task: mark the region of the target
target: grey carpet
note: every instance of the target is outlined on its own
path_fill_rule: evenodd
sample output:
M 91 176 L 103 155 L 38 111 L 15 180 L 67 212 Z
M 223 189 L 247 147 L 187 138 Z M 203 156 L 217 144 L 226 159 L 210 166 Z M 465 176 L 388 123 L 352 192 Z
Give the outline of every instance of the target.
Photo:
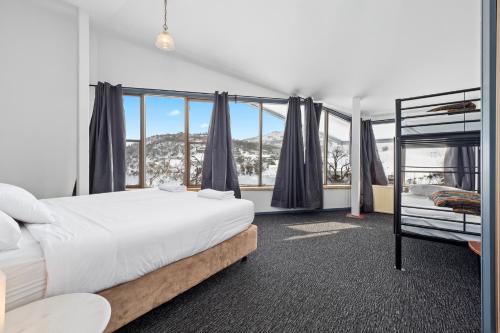
M 259 250 L 250 256 L 246 263 L 237 263 L 164 305 L 152 311 L 121 329 L 119 333 L 132 332 L 424 332 L 478 332 L 480 328 L 480 282 L 477 258 L 465 247 L 419 240 L 403 239 L 403 265 L 406 271 L 396 271 L 393 267 L 394 250 L 392 228 L 392 217 L 380 214 L 371 214 L 361 221 L 346 218 L 344 213 L 310 213 L 297 214 L 257 216 L 255 222 L 259 228 Z

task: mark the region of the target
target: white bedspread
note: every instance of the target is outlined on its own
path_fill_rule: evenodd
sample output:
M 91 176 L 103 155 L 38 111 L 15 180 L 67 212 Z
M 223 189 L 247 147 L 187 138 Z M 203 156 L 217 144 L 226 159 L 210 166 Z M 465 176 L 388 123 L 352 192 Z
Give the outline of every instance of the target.
M 44 200 L 56 217 L 56 224 L 33 224 L 28 227 L 33 236 L 40 242 L 45 256 L 47 272 L 47 296 L 75 292 L 96 292 L 132 280 L 166 265 L 208 249 L 241 232 L 248 228 L 254 217 L 254 206 L 252 202 L 238 199 L 222 200 L 214 200 L 199 198 L 194 192 L 172 193 L 155 189 L 147 189 L 86 196 L 51 199 Z

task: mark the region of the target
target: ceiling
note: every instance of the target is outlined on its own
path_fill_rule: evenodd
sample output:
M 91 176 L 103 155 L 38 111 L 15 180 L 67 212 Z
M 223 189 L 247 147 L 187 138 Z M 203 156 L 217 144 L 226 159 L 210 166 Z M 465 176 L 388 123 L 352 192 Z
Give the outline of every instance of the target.
M 176 55 L 198 64 L 266 88 L 278 95 L 286 96 L 294 94 L 310 96 L 342 111 L 350 112 L 352 97 L 361 96 L 363 114 L 388 114 L 394 111 L 394 98 L 480 86 L 480 0 L 422 0 L 418 1 L 400 0 L 266 0 L 168 0 L 168 29 L 176 40 Z M 144 45 L 152 44 L 162 25 L 162 0 L 65 0 L 89 11 L 93 25 L 99 29 L 110 29 Z

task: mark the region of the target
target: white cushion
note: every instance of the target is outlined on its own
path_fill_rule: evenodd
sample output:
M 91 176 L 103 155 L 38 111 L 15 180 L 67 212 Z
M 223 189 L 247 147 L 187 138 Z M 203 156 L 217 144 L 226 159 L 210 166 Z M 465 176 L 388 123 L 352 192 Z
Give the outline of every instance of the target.
M 50 223 L 54 222 L 54 218 L 45 204 L 36 199 L 31 193 L 19 187 L 13 185 L 0 183 L 0 210 L 15 219 L 28 223 Z
M 441 191 L 466 191 L 461 189 L 453 187 L 439 185 L 427 184 L 413 184 L 409 186 L 409 192 L 416 195 L 426 196 L 427 197 L 436 192 Z
M 21 238 L 21 230 L 17 222 L 12 218 L 0 210 L 0 251 L 4 250 L 8 250 L 17 249 L 19 241 Z

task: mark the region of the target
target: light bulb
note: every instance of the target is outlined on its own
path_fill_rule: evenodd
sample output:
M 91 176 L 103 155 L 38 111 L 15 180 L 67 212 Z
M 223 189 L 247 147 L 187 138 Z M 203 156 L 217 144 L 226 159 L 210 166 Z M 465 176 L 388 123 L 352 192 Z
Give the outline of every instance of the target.
M 157 48 L 168 51 L 171 51 L 175 49 L 175 45 L 174 41 L 172 37 L 168 32 L 169 31 L 162 31 L 157 36 L 155 44 Z

